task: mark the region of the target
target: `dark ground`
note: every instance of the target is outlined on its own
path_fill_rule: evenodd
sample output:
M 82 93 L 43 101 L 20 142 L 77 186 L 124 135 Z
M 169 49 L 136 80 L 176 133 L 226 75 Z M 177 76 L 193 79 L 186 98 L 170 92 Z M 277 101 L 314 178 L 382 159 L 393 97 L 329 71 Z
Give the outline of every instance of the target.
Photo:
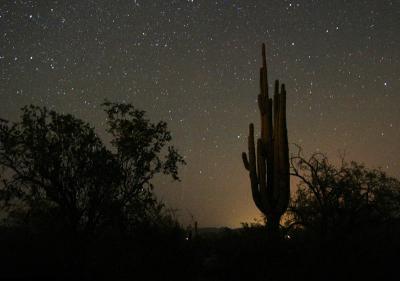
M 391 223 L 386 226 L 359 231 L 355 233 L 318 239 L 310 233 L 300 231 L 290 233 L 290 237 L 273 244 L 266 237 L 263 227 L 249 227 L 235 230 L 225 229 L 215 232 L 203 232 L 191 240 L 186 240 L 186 233 L 181 228 L 161 229 L 143 229 L 128 237 L 113 232 L 95 240 L 86 240 L 81 237 L 72 239 L 64 233 L 35 233 L 22 228 L 3 228 L 0 233 L 1 271 L 1 280 L 216 280 L 375 280 L 397 280 L 400 243 L 399 239 L 400 223 Z

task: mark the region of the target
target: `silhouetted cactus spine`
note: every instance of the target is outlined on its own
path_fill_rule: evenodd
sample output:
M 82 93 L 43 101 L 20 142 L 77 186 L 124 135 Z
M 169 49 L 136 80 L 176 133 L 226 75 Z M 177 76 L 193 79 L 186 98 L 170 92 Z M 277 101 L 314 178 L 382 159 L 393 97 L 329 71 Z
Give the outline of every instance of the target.
M 248 158 L 245 152 L 242 156 L 245 168 L 249 171 L 252 195 L 254 201 L 259 210 L 267 217 L 267 228 L 270 235 L 274 235 L 278 233 L 280 220 L 289 205 L 290 191 L 289 156 L 286 117 L 286 93 L 285 86 L 283 83 L 279 92 L 279 80 L 275 81 L 275 91 L 273 99 L 269 98 L 266 60 L 265 49 L 265 43 L 262 46 L 262 54 L 263 64 L 260 70 L 260 90 L 261 92 L 258 96 L 258 102 L 261 118 L 261 136 L 257 142 L 257 149 L 255 148 L 254 135 L 254 128 L 253 124 L 249 124 L 248 151 Z

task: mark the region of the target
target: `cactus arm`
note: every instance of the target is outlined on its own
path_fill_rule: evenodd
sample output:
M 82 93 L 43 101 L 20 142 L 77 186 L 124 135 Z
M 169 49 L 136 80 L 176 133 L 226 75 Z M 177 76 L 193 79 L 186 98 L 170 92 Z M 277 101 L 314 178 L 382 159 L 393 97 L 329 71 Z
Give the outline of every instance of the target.
M 256 160 L 254 137 L 254 125 L 250 123 L 249 127 L 248 146 L 248 153 L 249 157 L 248 161 L 246 156 L 243 158 L 244 162 L 245 168 L 247 164 L 248 164 L 252 195 L 254 202 L 261 212 L 264 212 L 265 210 L 264 206 L 263 206 L 258 186 L 259 184 L 257 175 Z M 242 156 L 243 157 L 243 153 Z
M 275 86 L 273 104 L 273 109 L 274 113 L 273 116 L 274 120 L 273 121 L 274 133 L 273 137 L 275 138 L 276 131 L 277 127 L 278 118 L 279 106 L 279 80 L 276 80 L 275 82 Z
M 273 118 L 272 114 L 272 110 L 273 102 L 271 98 L 268 98 L 267 103 L 267 138 L 268 142 L 271 142 L 273 137 L 273 133 L 272 118 Z
M 273 169 L 274 155 L 273 148 L 274 144 L 273 140 L 272 113 L 272 103 L 273 105 L 272 99 L 268 99 L 268 131 L 266 147 L 267 167 L 267 182 L 268 186 L 267 187 L 267 191 L 273 187 Z
M 245 152 L 242 153 L 242 158 L 245 169 L 249 171 L 250 170 L 250 166 L 249 162 L 247 158 L 247 156 Z
M 258 138 L 257 145 L 257 163 L 258 173 L 259 191 L 262 205 L 264 206 L 264 209 L 268 210 L 270 207 L 268 200 L 267 192 L 266 163 L 265 154 L 263 150 L 264 146 L 262 140 Z
M 254 125 L 250 123 L 249 128 L 248 144 L 249 164 L 249 168 L 250 176 L 255 179 L 257 178 L 256 165 L 255 142 L 254 144 Z
M 285 86 L 283 83 L 281 87 L 280 100 L 280 136 L 281 140 L 280 158 L 279 168 L 280 174 L 280 184 L 279 188 L 281 191 L 278 198 L 277 206 L 282 214 L 287 209 L 290 195 L 290 178 L 289 171 L 290 173 L 289 161 L 288 144 L 286 114 L 286 93 Z
M 260 82 L 262 82 L 263 87 L 261 88 L 264 89 L 265 94 L 267 100 L 268 98 L 268 78 L 267 74 L 268 74 L 267 68 L 266 57 L 266 49 L 265 44 L 262 44 L 262 60 L 263 78 L 265 79 L 260 79 Z
M 280 178 L 279 173 L 280 156 L 281 156 L 279 152 L 281 148 L 280 128 L 279 123 L 280 116 L 279 111 L 280 111 L 279 102 L 280 95 L 279 94 L 279 82 L 277 79 L 275 82 L 274 101 L 273 99 L 274 105 L 274 114 L 273 137 L 273 168 L 273 185 L 269 188 L 269 192 L 270 200 L 274 206 L 276 205 L 277 197 L 279 194 L 279 186 Z

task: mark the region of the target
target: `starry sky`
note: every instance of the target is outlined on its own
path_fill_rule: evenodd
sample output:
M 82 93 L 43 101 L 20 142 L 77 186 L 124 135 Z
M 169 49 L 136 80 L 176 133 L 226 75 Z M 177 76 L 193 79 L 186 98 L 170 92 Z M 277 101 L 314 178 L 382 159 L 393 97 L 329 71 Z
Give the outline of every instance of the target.
M 369 167 L 380 167 L 392 176 L 400 177 L 400 1 L 396 0 L 192 0 L 57 0 L 1 0 L 0 8 L 0 117 L 17 121 L 20 107 L 32 103 L 75 115 L 91 123 L 106 142 L 105 117 L 99 105 L 106 98 L 112 101 L 129 102 L 146 111 L 151 121 L 166 120 L 173 135 L 173 142 L 188 163 L 180 172 L 182 182 L 174 183 L 164 178 L 157 179 L 156 194 L 170 207 L 177 209 L 176 216 L 185 225 L 196 219 L 200 226 L 237 226 L 260 216 L 251 198 L 248 175 L 241 163 L 241 152 L 247 150 L 248 123 L 254 122 L 259 129 L 257 99 L 261 61 L 261 43 L 266 42 L 270 84 L 277 78 L 286 83 L 289 142 L 302 146 L 306 155 L 318 151 L 325 152 L 333 160 L 341 153 L 345 153 L 347 159 L 363 162 Z

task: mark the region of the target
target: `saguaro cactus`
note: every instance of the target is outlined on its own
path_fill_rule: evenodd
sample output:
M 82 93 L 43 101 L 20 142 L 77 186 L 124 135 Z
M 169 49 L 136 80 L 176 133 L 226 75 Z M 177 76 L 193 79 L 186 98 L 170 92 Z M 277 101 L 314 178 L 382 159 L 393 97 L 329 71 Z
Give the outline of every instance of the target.
M 287 209 L 289 203 L 290 193 L 289 156 L 286 117 L 286 93 L 285 86 L 283 83 L 279 92 L 279 80 L 275 81 L 275 91 L 273 99 L 269 98 L 265 47 L 265 43 L 262 46 L 262 54 L 263 64 L 260 70 L 260 93 L 258 96 L 258 102 L 261 118 L 261 133 L 260 137 L 257 141 L 257 149 L 255 148 L 254 135 L 254 124 L 249 124 L 248 149 L 248 158 L 246 153 L 242 153 L 243 162 L 245 167 L 249 172 L 253 200 L 258 208 L 267 217 L 267 228 L 270 234 L 277 234 L 281 217 Z

